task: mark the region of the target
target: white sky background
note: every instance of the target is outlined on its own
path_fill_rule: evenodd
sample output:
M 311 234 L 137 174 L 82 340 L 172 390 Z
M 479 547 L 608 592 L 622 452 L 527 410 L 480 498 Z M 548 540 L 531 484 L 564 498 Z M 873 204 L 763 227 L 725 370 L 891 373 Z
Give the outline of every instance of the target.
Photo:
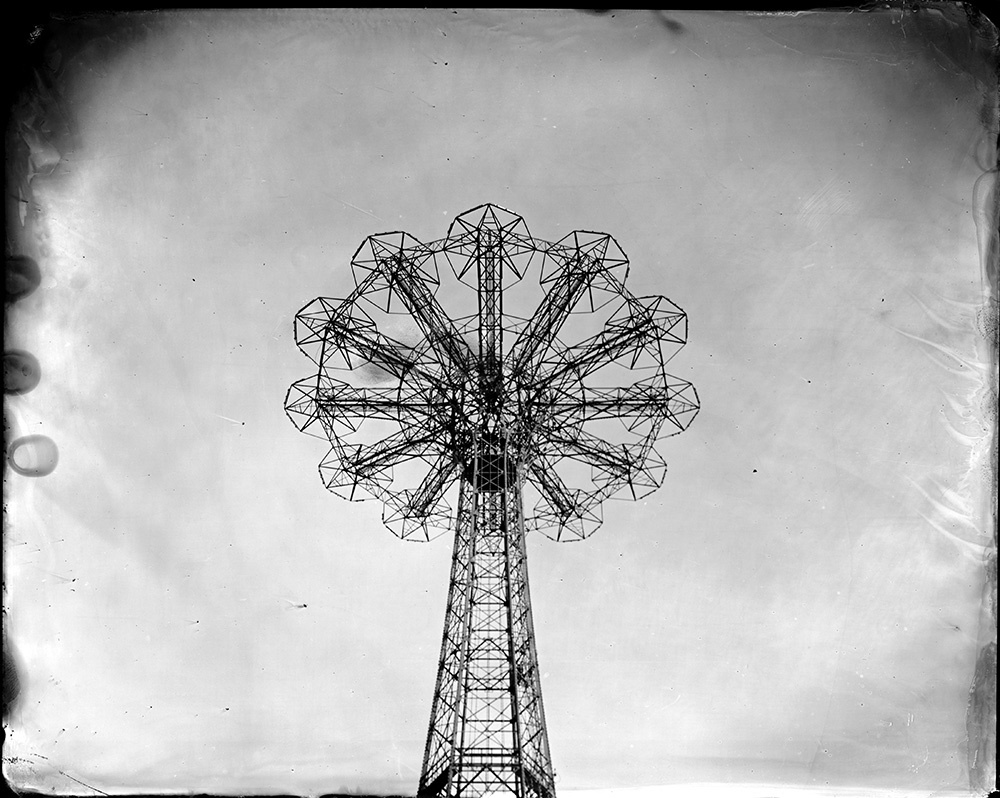
M 980 119 L 983 89 L 946 54 L 952 23 L 897 13 L 782 16 L 618 13 L 360 12 L 159 13 L 128 41 L 85 49 L 65 70 L 64 94 L 79 136 L 54 173 L 31 183 L 44 214 L 36 246 L 44 284 L 15 310 L 16 344 L 40 358 L 43 383 L 9 404 L 19 431 L 50 434 L 61 453 L 51 477 L 13 480 L 6 537 L 8 626 L 23 671 L 24 693 L 7 726 L 5 773 L 27 787 L 79 791 L 77 779 L 100 790 L 416 791 L 435 675 L 451 553 L 450 540 L 404 545 L 382 527 L 376 503 L 350 504 L 324 491 L 315 469 L 326 447 L 294 429 L 281 408 L 287 385 L 311 372 L 291 337 L 294 313 L 313 298 L 350 292 L 349 258 L 367 234 L 402 229 L 425 241 L 442 237 L 456 214 L 490 201 L 522 214 L 534 237 L 553 241 L 578 228 L 610 232 L 630 257 L 633 294 L 665 294 L 690 314 L 690 341 L 670 370 L 697 385 L 703 410 L 687 432 L 660 445 L 671 469 L 664 487 L 641 503 L 607 505 L 604 528 L 579 545 L 529 539 L 532 596 L 550 740 L 560 790 L 732 781 L 839 788 L 961 789 L 965 783 L 966 702 L 978 648 L 987 498 L 981 405 L 986 351 L 975 317 L 983 296 L 972 196 L 992 136 Z

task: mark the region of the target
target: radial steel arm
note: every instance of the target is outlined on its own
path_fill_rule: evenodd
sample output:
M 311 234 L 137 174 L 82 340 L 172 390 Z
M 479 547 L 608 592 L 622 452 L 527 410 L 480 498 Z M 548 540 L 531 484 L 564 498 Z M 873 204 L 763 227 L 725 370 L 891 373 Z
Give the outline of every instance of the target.
M 366 324 L 344 314 L 335 314 L 330 320 L 327 328 L 330 342 L 340 349 L 348 358 L 352 353 L 362 360 L 375 364 L 400 380 L 416 376 L 445 389 L 450 387 L 450 383 L 441 376 L 428 368 L 416 358 L 411 350 L 376 330 L 373 325 Z
M 537 356 L 546 351 L 558 334 L 566 319 L 589 287 L 595 275 L 599 273 L 600 262 L 576 251 L 567 261 L 565 269 L 553 282 L 537 310 L 526 327 L 519 334 L 511 350 L 511 371 L 515 376 L 530 379 L 538 368 Z
M 556 383 L 569 374 L 581 379 L 596 370 L 627 356 L 631 356 L 631 362 L 623 361 L 623 365 L 633 367 L 640 352 L 648 345 L 655 344 L 658 350 L 662 341 L 678 346 L 683 345 L 685 339 L 676 333 L 675 329 L 685 318 L 682 311 L 664 313 L 659 304 L 667 301 L 660 297 L 648 298 L 644 301 L 628 296 L 621 309 L 605 325 L 601 332 L 563 352 L 552 368 L 541 375 L 536 384 L 540 386 Z
M 401 499 L 386 516 L 386 521 L 390 522 L 396 519 L 418 519 L 430 514 L 435 506 L 441 501 L 445 492 L 454 478 L 454 473 L 459 465 L 451 452 L 446 450 L 439 453 L 434 461 L 430 463 L 429 471 L 416 489 L 412 491 L 402 491 Z
M 669 419 L 681 432 L 688 426 L 698 408 L 697 396 L 691 383 L 671 377 L 671 382 L 646 382 L 618 388 L 583 388 L 581 399 L 556 400 L 543 404 L 555 417 L 565 417 L 583 421 L 632 417 Z
M 364 477 L 386 470 L 399 463 L 423 455 L 440 447 L 443 442 L 445 432 L 441 424 L 429 424 L 421 428 L 407 427 L 371 446 L 363 445 L 352 446 L 353 454 L 345 452 L 343 458 L 344 470 Z
M 557 424 L 547 430 L 547 449 L 557 450 L 564 456 L 609 472 L 626 473 L 636 466 L 625 445 L 613 446 L 607 442 L 581 429 L 569 430 Z
M 437 418 L 448 411 L 451 403 L 443 400 L 433 401 L 422 392 L 414 390 L 404 391 L 401 387 L 387 388 L 372 387 L 358 388 L 345 383 L 340 383 L 327 389 L 317 391 L 315 401 L 316 407 L 320 412 L 334 416 L 349 416 L 359 418 L 378 418 L 387 420 L 412 421 L 416 423 L 425 418 Z
M 383 277 L 389 281 L 443 363 L 467 373 L 472 365 L 474 356 L 465 340 L 461 336 L 419 274 L 416 265 L 402 254 L 394 253 L 377 261 Z
M 544 498 L 556 512 L 561 519 L 571 518 L 579 515 L 582 509 L 579 503 L 579 491 L 570 491 L 553 467 L 542 454 L 533 459 L 529 468 L 529 477 Z

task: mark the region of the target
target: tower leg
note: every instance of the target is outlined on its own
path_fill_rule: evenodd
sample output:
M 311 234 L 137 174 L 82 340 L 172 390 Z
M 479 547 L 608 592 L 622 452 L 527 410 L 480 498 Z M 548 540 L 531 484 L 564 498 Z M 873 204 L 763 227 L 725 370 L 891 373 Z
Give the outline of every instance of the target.
M 478 457 L 470 476 L 462 481 L 450 586 L 440 659 L 418 797 L 479 798 L 486 795 L 522 798 L 555 798 L 554 782 L 545 724 L 530 607 L 521 498 L 516 480 L 509 480 L 504 454 Z

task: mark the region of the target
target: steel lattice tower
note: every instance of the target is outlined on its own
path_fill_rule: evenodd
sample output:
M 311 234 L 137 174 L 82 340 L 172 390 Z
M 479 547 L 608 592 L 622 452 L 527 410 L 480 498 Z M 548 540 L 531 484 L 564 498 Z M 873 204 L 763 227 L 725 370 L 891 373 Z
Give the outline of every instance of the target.
M 401 231 L 368 237 L 352 259 L 356 289 L 342 300 L 319 298 L 296 315 L 296 341 L 319 371 L 289 388 L 285 409 L 298 428 L 329 441 L 331 450 L 319 467 L 326 488 L 348 499 L 376 498 L 384 503 L 384 523 L 404 540 L 428 540 L 445 530 L 455 530 L 454 549 L 443 638 L 418 796 L 486 796 L 549 797 L 555 794 L 530 608 L 525 543 L 525 530 L 537 530 L 558 541 L 584 539 L 601 524 L 600 506 L 606 498 L 640 498 L 661 485 L 667 466 L 654 447 L 659 439 L 684 431 L 699 410 L 695 387 L 666 373 L 665 365 L 686 341 L 686 314 L 664 297 L 634 297 L 624 286 L 629 261 L 610 235 L 577 230 L 555 244 L 531 238 L 521 217 L 489 203 L 457 216 L 444 239 L 425 245 Z M 537 266 L 538 280 L 524 279 Z M 442 272 L 456 278 L 443 285 Z

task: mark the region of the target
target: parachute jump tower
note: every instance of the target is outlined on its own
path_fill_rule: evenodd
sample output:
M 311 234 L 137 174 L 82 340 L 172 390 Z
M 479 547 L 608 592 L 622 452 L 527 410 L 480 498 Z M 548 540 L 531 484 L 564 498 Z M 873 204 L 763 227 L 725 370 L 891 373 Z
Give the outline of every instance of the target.
M 555 792 L 530 609 L 525 532 L 534 529 L 557 541 L 583 540 L 601 524 L 601 503 L 608 498 L 638 499 L 662 485 L 667 465 L 654 447 L 658 440 L 685 430 L 700 408 L 694 386 L 665 372 L 667 363 L 686 342 L 686 314 L 663 296 L 634 297 L 625 287 L 628 260 L 611 235 L 577 230 L 554 244 L 532 238 L 522 218 L 490 203 L 458 215 L 443 239 L 425 245 L 402 231 L 367 237 L 352 260 L 355 289 L 344 299 L 317 298 L 295 316 L 296 342 L 319 370 L 290 387 L 285 410 L 298 428 L 332 445 L 318 470 L 327 489 L 349 500 L 373 498 L 384 503 L 383 521 L 401 539 L 424 541 L 453 530 L 454 548 L 443 636 L 418 797 L 553 798 Z

